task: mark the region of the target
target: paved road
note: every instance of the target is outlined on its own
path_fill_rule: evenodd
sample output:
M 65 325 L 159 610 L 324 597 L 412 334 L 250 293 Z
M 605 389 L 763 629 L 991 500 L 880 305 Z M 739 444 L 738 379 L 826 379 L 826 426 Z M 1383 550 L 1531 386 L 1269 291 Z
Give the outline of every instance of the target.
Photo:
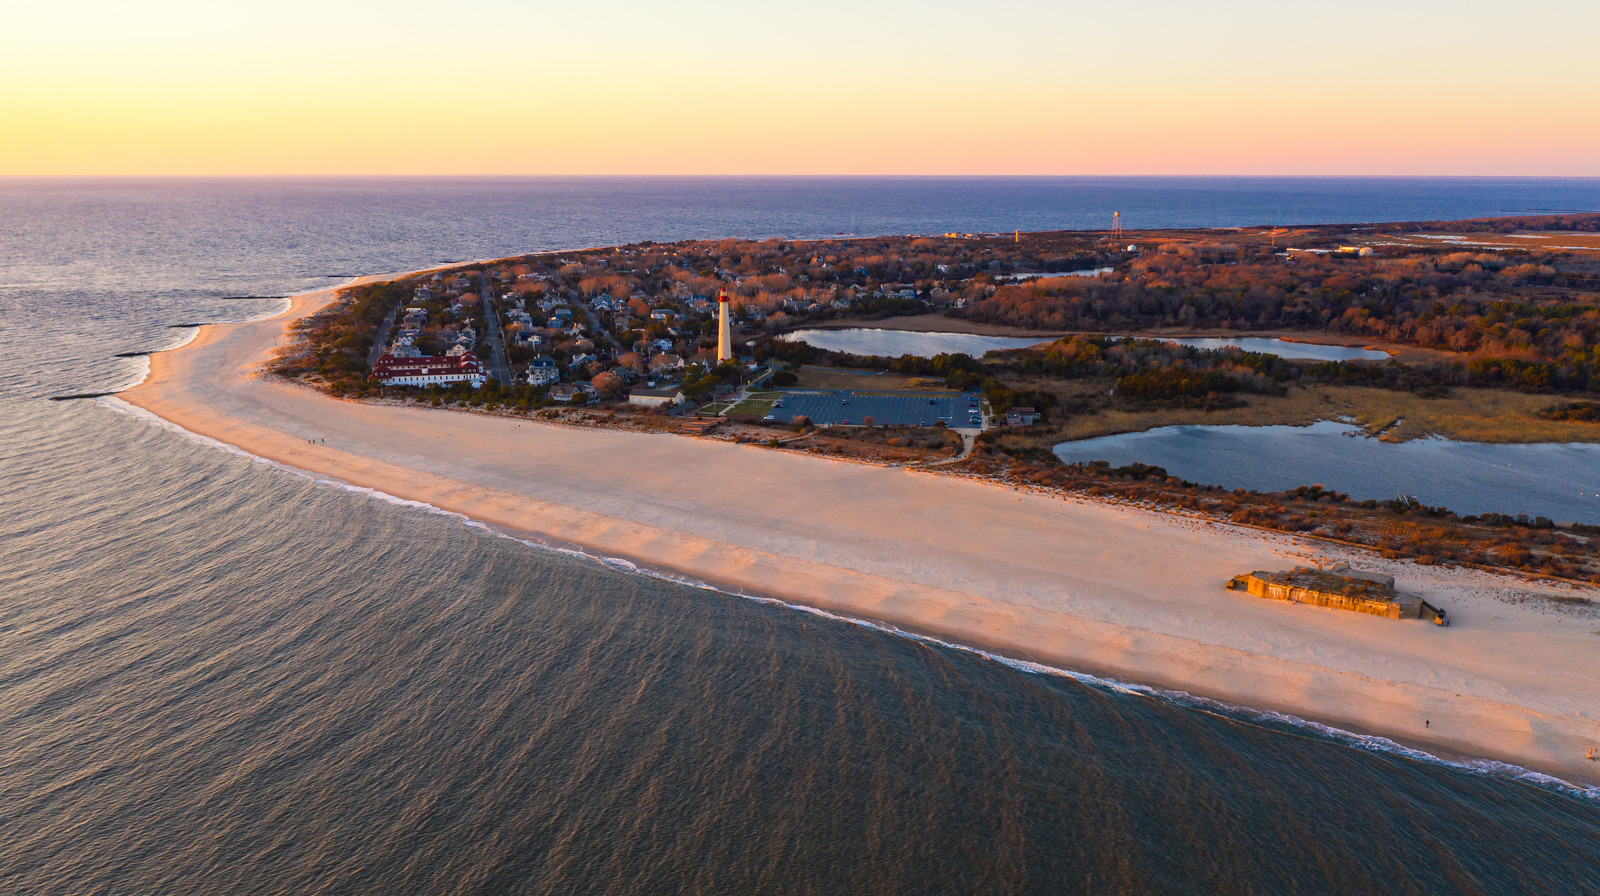
M 501 329 L 497 314 L 493 306 L 491 276 L 486 272 L 481 275 L 482 283 L 481 296 L 486 324 L 485 336 L 491 348 L 491 356 L 488 373 L 503 386 L 512 384 L 511 374 L 504 347 Z
M 398 302 L 390 311 L 378 329 L 373 346 L 369 352 L 368 365 L 369 369 L 375 365 L 378 357 L 387 350 L 390 331 L 397 315 L 398 310 L 405 303 Z
M 613 357 L 619 357 L 623 352 L 623 348 L 618 340 L 607 328 L 603 327 L 595 314 L 587 304 L 580 303 L 579 307 L 585 315 L 588 321 L 591 333 L 603 338 L 614 347 Z

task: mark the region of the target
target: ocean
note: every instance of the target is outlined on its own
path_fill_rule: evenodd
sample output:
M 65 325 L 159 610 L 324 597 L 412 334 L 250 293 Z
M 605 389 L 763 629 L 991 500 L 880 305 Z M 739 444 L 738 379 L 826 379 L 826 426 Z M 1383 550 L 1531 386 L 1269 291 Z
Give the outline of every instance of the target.
M 358 275 L 532 251 L 643 240 L 1101 227 L 1119 210 L 1130 227 L 1369 221 L 1600 209 L 1600 181 L 1384 179 L 797 179 L 124 180 L 0 179 L 0 333 L 9 352 L 0 387 L 0 893 L 683 893 L 1600 893 L 1600 794 L 1490 763 L 1447 760 L 1287 718 L 1010 661 L 796 608 L 641 574 L 622 563 L 532 547 L 455 516 L 284 470 L 175 430 L 110 400 L 48 402 L 47 395 L 112 391 L 143 376 L 146 359 L 117 355 L 170 348 L 193 332 L 174 326 L 271 315 L 288 295 Z

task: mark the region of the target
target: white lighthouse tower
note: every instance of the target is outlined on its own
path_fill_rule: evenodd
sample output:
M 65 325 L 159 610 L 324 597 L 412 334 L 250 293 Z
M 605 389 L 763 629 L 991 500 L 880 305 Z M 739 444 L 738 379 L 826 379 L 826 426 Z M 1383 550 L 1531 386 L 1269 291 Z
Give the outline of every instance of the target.
M 731 332 L 730 301 L 725 287 L 720 290 L 718 301 L 719 311 L 718 345 L 717 356 L 718 363 L 731 360 L 734 358 Z

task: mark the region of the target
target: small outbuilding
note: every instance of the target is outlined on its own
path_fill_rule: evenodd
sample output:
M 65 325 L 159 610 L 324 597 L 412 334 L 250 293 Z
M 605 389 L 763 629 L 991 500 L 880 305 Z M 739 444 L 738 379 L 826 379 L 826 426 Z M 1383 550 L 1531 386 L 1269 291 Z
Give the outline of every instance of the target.
M 1006 413 L 1007 426 L 1030 426 L 1041 417 L 1033 407 L 1014 407 Z

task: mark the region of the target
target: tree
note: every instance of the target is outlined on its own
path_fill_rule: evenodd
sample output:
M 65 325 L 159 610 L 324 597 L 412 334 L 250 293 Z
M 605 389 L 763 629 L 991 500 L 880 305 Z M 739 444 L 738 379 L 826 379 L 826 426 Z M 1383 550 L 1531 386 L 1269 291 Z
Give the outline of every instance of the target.
M 623 385 L 621 379 L 616 375 L 608 371 L 600 373 L 591 379 L 590 384 L 603 396 L 609 398 L 615 398 L 620 395 Z

